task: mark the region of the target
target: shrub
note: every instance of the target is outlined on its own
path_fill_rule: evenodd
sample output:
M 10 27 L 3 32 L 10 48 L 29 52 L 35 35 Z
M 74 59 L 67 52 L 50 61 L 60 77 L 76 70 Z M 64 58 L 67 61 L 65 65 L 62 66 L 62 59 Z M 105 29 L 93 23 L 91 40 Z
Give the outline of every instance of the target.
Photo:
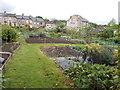
M 41 32 L 39 32 L 38 35 L 40 37 L 46 37 L 46 34 Z
M 113 54 L 112 49 L 105 47 L 107 48 L 105 48 L 98 44 L 92 43 L 93 44 L 86 45 L 86 46 L 83 51 L 84 54 L 83 57 L 84 55 L 90 57 L 93 61 L 94 63 L 101 64 L 107 64 L 105 65 L 111 64 L 111 63 L 113 59 Z
M 76 41 L 79 42 L 81 44 L 86 44 L 86 41 L 84 40 L 78 40 L 80 41 Z
M 111 90 L 115 89 L 114 90 L 118 87 L 117 86 L 116 84 L 119 82 L 115 80 L 118 78 L 118 75 L 116 75 L 116 72 L 118 69 L 114 67 L 108 66 L 103 65 L 95 64 L 92 65 L 85 62 L 80 62 L 82 63 L 78 63 L 73 66 L 72 65 L 70 69 L 65 71 L 65 72 L 69 77 L 69 78 L 73 80 L 73 83 L 70 85 L 73 85 L 77 87 L 78 88 L 87 88 L 91 89 L 90 88 L 94 90 L 102 89 L 104 90 L 108 90 L 113 89 Z
M 18 34 L 16 30 L 15 29 L 8 26 L 5 26 L 5 24 L 2 28 L 2 40 L 8 42 L 15 42 L 17 40 L 18 36 Z
M 86 58 L 88 57 L 93 60 L 93 63 L 100 64 L 107 64 L 105 65 L 111 64 L 112 60 L 114 60 L 113 56 L 113 52 L 111 48 L 106 48 L 108 47 L 105 48 L 98 44 L 93 43 L 89 44 L 88 44 L 83 47 L 79 46 L 72 47 L 78 50 L 82 51 L 84 60 L 88 59 Z

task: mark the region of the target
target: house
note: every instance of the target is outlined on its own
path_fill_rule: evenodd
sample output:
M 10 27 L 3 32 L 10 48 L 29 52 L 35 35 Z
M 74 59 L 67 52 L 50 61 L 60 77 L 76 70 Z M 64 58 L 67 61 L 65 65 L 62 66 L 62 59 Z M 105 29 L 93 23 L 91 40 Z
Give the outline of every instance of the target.
M 24 25 L 24 20 L 22 16 L 21 15 L 17 15 L 15 16 L 17 20 L 17 25 L 15 26 L 24 26 L 25 24 Z
M 16 26 L 16 21 L 15 14 L 8 13 L 4 12 L 5 13 L 0 13 L 0 24 L 4 24 L 12 26 Z
M 67 27 L 69 29 L 73 28 L 78 30 L 89 26 L 91 23 L 92 22 L 90 22 L 86 19 L 79 15 L 75 15 L 71 16 L 67 22 L 66 28 Z
M 48 22 L 46 22 L 45 25 L 45 29 L 48 30 L 55 29 L 58 24 L 54 23 L 50 21 Z
M 41 18 L 36 18 L 37 23 L 37 27 L 44 27 L 45 25 L 45 23 L 43 19 Z
M 31 16 L 24 16 L 24 14 L 20 15 L 13 14 L 4 12 L 5 13 L 0 13 L 0 24 L 6 24 L 14 27 L 18 26 L 21 27 L 22 25 L 22 27 L 26 25 L 28 25 L 32 28 L 33 27 L 41 27 L 45 26 L 44 20 L 40 18 L 36 18 Z
M 30 25 L 30 16 L 23 16 L 25 26 L 26 25 Z

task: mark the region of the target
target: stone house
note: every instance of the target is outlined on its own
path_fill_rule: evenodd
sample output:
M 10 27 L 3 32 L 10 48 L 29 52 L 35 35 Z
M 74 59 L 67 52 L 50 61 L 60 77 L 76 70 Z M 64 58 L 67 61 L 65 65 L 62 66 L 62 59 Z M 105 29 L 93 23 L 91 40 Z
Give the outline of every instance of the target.
M 46 22 L 45 25 L 45 29 L 48 30 L 55 29 L 58 24 L 54 23 L 49 21 L 50 22 Z
M 4 12 L 5 13 L 0 13 L 0 24 L 4 24 L 12 26 L 16 26 L 16 20 L 15 15 L 17 14 L 13 14 Z
M 13 27 L 20 26 L 30 25 L 31 29 L 33 27 L 41 27 L 45 26 L 44 20 L 40 18 L 36 18 L 31 16 L 24 16 L 24 14 L 20 15 L 13 14 L 4 12 L 5 13 L 0 13 L 0 24 L 5 24 L 13 26 Z
M 44 27 L 45 25 L 45 24 L 44 20 L 40 18 L 36 18 L 37 23 L 38 27 Z
M 77 15 L 72 15 L 74 16 L 71 16 L 67 22 L 66 28 L 67 26 L 68 29 L 72 29 L 73 28 L 78 30 L 89 26 L 91 23 L 86 19 L 81 16 Z

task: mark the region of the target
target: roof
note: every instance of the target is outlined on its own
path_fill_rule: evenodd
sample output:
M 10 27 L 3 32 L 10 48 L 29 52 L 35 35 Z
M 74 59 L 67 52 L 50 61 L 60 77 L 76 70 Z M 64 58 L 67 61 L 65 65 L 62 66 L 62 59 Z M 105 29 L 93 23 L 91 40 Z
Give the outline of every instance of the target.
M 79 15 L 72 15 L 78 17 L 81 21 L 86 22 L 90 22 L 88 20 Z M 72 17 L 73 16 L 70 16 L 70 20 Z
M 12 17 L 15 17 L 15 14 L 7 13 L 0 13 L 0 16 Z
M 3 13 L 0 13 L 0 16 L 3 16 Z
M 39 18 L 36 18 L 38 22 L 43 22 L 43 19 Z
M 20 15 L 19 15 L 14 16 L 18 19 L 22 19 L 24 18 Z
M 36 21 L 36 18 L 34 17 L 30 17 L 31 20 Z
M 7 13 L 6 16 L 11 17 L 15 17 L 15 14 Z
M 29 20 L 31 18 L 28 16 L 23 16 L 23 19 Z
M 54 23 L 50 21 L 44 23 L 49 24 L 56 24 Z
M 81 16 L 79 16 L 79 19 L 84 22 L 89 22 L 89 21 Z

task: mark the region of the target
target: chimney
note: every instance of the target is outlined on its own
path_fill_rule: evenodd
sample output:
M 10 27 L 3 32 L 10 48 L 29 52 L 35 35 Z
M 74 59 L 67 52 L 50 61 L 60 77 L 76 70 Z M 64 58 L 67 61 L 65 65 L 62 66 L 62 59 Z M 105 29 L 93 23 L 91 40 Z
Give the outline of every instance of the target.
M 22 13 L 22 16 L 24 16 L 24 13 Z
M 6 11 L 3 12 L 6 13 Z

